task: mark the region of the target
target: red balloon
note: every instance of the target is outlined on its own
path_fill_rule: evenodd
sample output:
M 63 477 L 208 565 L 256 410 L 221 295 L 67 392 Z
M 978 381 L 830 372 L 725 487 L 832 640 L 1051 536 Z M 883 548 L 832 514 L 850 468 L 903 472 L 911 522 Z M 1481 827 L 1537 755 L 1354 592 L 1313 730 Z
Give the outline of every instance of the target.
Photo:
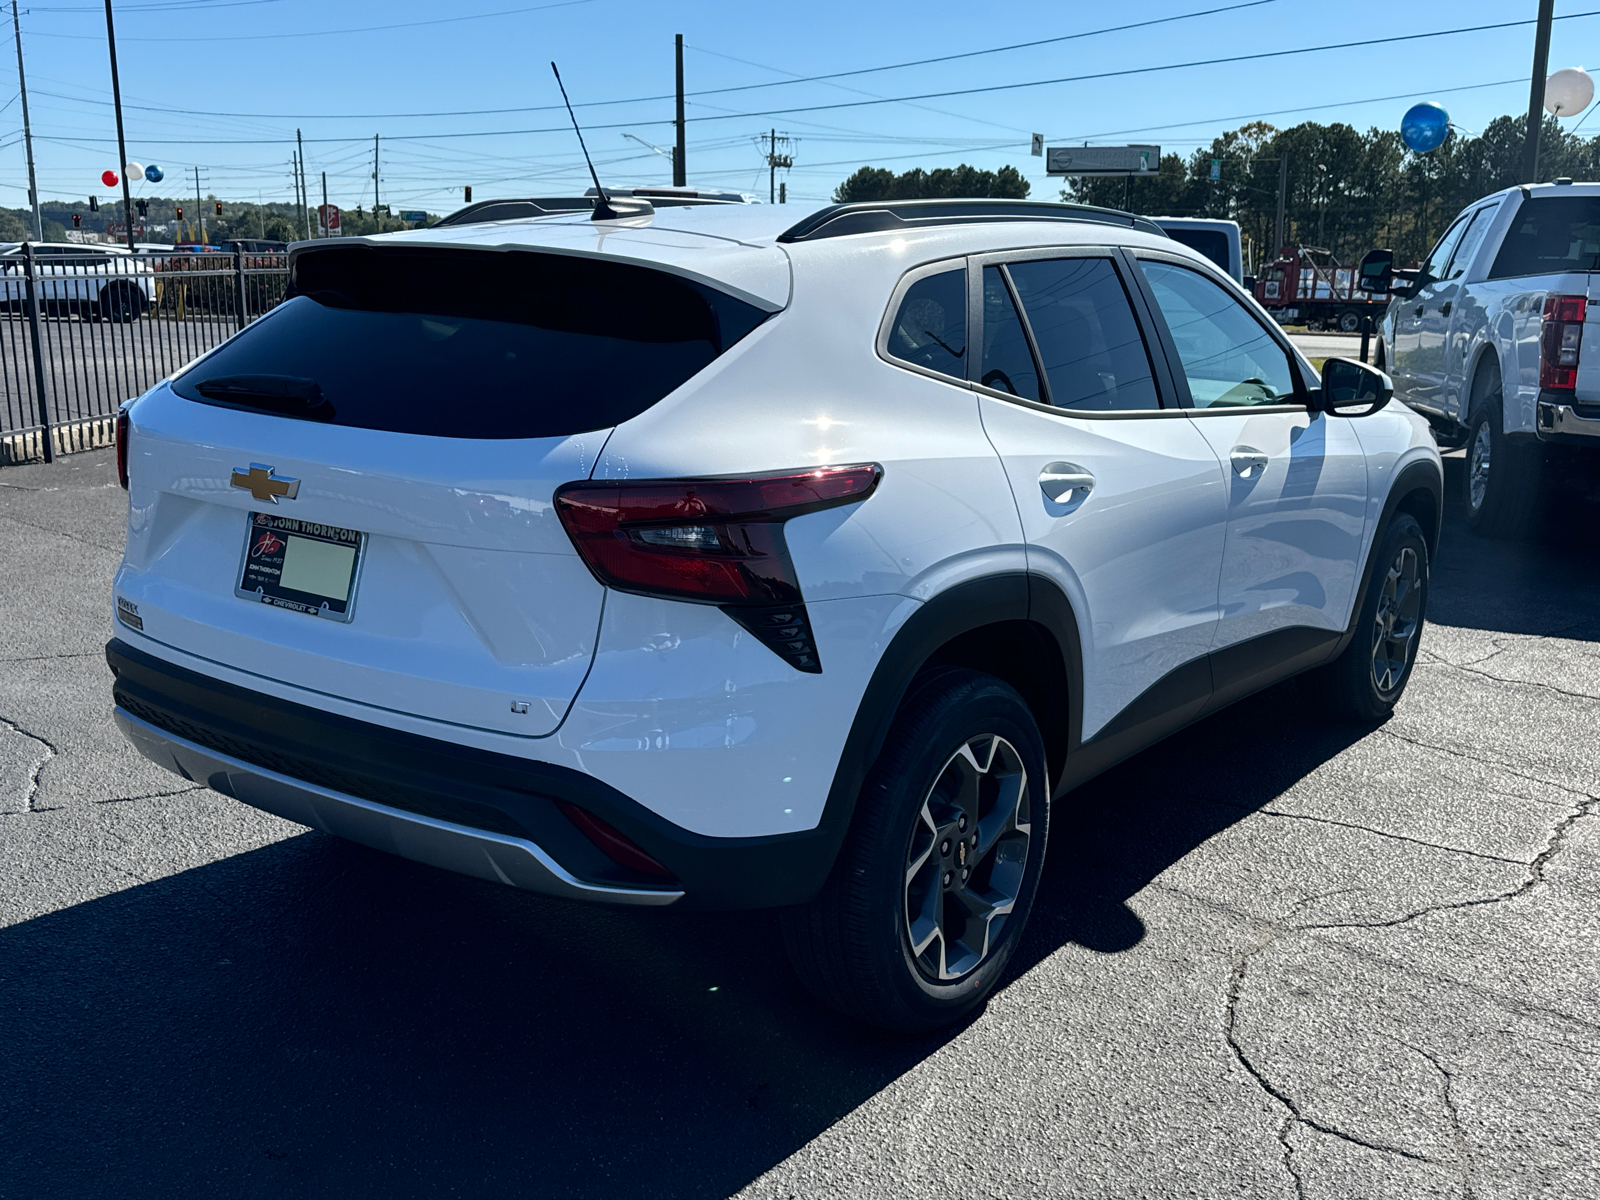
M 108 188 L 116 186 L 120 181 L 119 175 L 114 170 L 107 170 L 102 173 L 101 179 L 103 184 Z

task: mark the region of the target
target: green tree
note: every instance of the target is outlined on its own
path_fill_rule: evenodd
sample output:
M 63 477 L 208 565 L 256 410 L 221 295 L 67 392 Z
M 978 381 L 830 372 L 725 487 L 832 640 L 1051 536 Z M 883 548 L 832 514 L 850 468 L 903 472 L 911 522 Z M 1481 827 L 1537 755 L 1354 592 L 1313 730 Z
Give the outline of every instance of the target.
M 929 172 L 917 167 L 898 175 L 887 169 L 863 166 L 840 184 L 833 195 L 836 203 L 871 201 L 940 198 L 986 198 L 1025 199 L 1031 186 L 1016 168 L 1006 164 L 996 171 L 988 171 L 962 164 L 954 168 L 940 168 Z

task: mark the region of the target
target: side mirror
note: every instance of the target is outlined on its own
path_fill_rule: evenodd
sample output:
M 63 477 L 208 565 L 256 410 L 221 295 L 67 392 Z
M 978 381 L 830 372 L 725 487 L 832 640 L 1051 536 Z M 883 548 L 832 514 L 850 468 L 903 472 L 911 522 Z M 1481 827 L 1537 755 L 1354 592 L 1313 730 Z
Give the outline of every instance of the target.
M 1392 249 L 1375 249 L 1367 253 L 1360 264 L 1358 275 L 1358 288 L 1366 293 L 1389 292 L 1392 283 L 1393 273 L 1394 253 Z
M 1315 407 L 1324 413 L 1352 418 L 1368 416 L 1382 409 L 1393 395 L 1393 385 L 1389 376 L 1373 367 L 1350 359 L 1330 358 L 1324 362 L 1321 374 L 1322 386 L 1315 399 Z

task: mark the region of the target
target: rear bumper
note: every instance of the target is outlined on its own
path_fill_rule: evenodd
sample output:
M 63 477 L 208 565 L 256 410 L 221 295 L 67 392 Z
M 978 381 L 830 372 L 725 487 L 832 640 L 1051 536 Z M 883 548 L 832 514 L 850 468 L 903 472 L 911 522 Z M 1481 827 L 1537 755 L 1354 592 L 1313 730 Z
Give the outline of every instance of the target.
M 642 889 L 586 882 L 571 874 L 534 842 L 406 812 L 311 784 L 209 749 L 160 728 L 117 707 L 113 717 L 124 735 L 145 757 L 175 773 L 262 810 L 333 835 L 426 864 L 539 893 L 577 899 L 640 905 L 667 905 L 683 897 L 682 889 Z
M 1541 397 L 1537 405 L 1536 432 L 1540 441 L 1564 442 L 1600 447 L 1600 418 L 1590 418 L 1579 414 L 1573 405 L 1554 401 Z
M 613 903 L 718 908 L 770 907 L 801 903 L 815 894 L 828 874 L 839 844 L 839 831 L 824 828 L 768 837 L 714 838 L 684 830 L 594 777 L 571 768 L 419 736 L 259 693 L 186 669 L 114 638 L 105 649 L 113 672 L 117 724 L 141 754 L 171 771 L 266 811 L 406 858 L 545 894 Z M 560 803 L 576 804 L 616 828 L 674 874 L 667 882 L 620 866 L 602 853 L 561 811 Z

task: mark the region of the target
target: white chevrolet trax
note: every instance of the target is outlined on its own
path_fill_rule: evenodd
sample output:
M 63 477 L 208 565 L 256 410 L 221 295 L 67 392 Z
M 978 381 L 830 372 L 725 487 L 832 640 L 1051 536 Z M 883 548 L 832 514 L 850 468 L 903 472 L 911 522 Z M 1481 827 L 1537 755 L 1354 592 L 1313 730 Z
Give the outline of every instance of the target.
M 797 974 L 824 1001 L 867 1022 L 909 1031 L 951 1022 L 992 990 L 1022 934 L 1043 863 L 1051 799 L 1198 718 L 1300 672 L 1331 713 L 1376 722 L 1400 697 L 1416 658 L 1440 520 L 1441 462 L 1426 426 L 1370 367 L 1331 359 L 1320 377 L 1232 280 L 1142 217 L 1051 203 L 933 201 L 794 209 L 732 205 L 649 209 L 598 222 L 573 212 L 295 246 L 287 302 L 124 409 L 118 441 L 130 503 L 127 545 L 112 596 L 115 721 L 144 756 L 242 802 L 370 847 L 548 896 L 633 905 L 778 908 Z

